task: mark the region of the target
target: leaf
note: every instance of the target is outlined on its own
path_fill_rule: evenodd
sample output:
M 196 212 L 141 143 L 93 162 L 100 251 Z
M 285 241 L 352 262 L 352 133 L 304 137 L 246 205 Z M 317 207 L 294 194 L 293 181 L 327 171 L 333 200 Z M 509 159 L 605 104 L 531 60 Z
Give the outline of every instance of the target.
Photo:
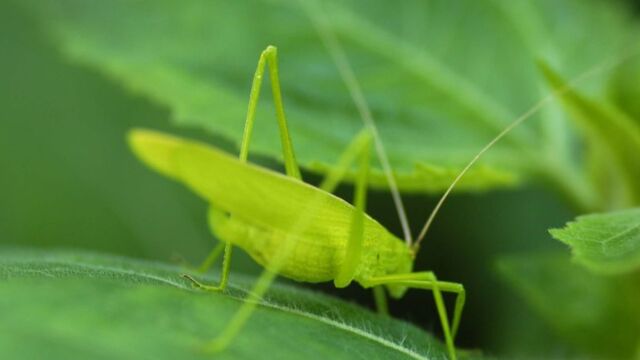
M 506 0 L 489 6 L 471 0 L 451 5 L 448 1 L 365 4 L 361 2 L 322 2 L 357 74 L 376 119 L 401 189 L 411 191 L 441 191 L 485 143 L 540 98 L 540 78 L 532 58 L 549 56 L 576 73 L 598 62 L 603 54 L 615 53 L 629 29 L 622 7 L 596 2 L 530 2 L 526 11 Z M 58 0 L 30 2 L 54 36 L 60 49 L 73 60 L 98 69 L 130 89 L 172 109 L 176 124 L 202 128 L 238 143 L 241 137 L 250 83 L 259 52 L 269 44 L 279 45 L 285 104 L 299 161 L 307 170 L 326 171 L 362 125 L 338 73 L 322 45 L 310 19 L 295 1 L 248 1 L 227 3 L 193 0 L 176 3 L 168 1 L 138 2 L 133 6 L 127 1 L 94 2 Z M 522 172 L 550 177 L 552 182 L 567 183 L 572 167 L 549 133 L 536 124 L 520 128 L 482 160 L 483 167 L 466 176 L 457 189 L 476 190 L 514 184 Z M 265 89 L 251 148 L 253 152 L 281 159 L 273 110 Z M 373 172 L 372 186 L 387 186 L 378 167 Z M 590 33 L 587 44 L 570 34 Z M 564 26 L 585 30 L 564 31 Z M 555 15 L 571 12 L 570 18 Z M 530 151 L 547 147 L 549 152 Z M 594 33 L 586 30 L 594 28 L 603 29 Z
M 620 66 L 615 72 L 613 79 L 613 83 L 610 89 L 610 96 L 614 104 L 634 119 L 637 124 L 640 124 L 640 104 L 637 100 L 640 96 L 640 60 L 637 55 Z
M 553 237 L 571 246 L 574 259 L 581 264 L 596 272 L 617 274 L 630 272 L 640 269 L 640 208 L 635 208 L 613 212 L 580 216 L 575 221 L 567 223 L 566 227 L 559 229 L 551 229 L 550 232 Z
M 602 208 L 611 208 L 632 206 L 640 203 L 640 125 L 621 111 L 603 102 L 593 101 L 573 90 L 567 89 L 560 98 L 564 105 L 573 114 L 572 118 L 582 130 L 588 146 L 592 152 L 592 160 L 597 161 L 591 166 L 600 183 L 601 196 L 606 203 Z M 550 84 L 555 88 L 563 88 L 565 81 L 547 65 L 541 64 L 541 68 Z
M 222 294 L 196 291 L 179 276 L 183 270 L 170 265 L 90 253 L 5 250 L 0 255 L 0 309 L 2 315 L 0 345 L 4 355 L 13 358 L 45 357 L 49 359 L 88 358 L 136 358 L 163 359 L 210 358 L 211 354 L 198 353 L 198 345 L 218 334 L 241 303 L 252 280 L 235 273 L 231 274 L 232 288 Z M 276 284 L 269 292 L 231 347 L 215 358 L 262 358 L 268 353 L 270 357 L 300 359 L 352 359 L 356 355 L 361 358 L 408 359 L 445 358 L 443 345 L 416 327 L 394 319 L 377 315 L 358 307 L 324 295 L 288 285 Z M 208 281 L 218 278 L 212 275 Z
M 134 125 L 169 128 L 160 121 L 168 115 L 140 99 L 127 98 L 118 86 L 85 69 L 65 63 L 58 53 L 37 32 L 38 27 L 29 14 L 7 1 L 0 1 L 0 84 L 0 231 L 2 244 L 18 246 L 72 246 L 142 257 L 167 258 L 178 252 L 187 258 L 196 259 L 209 249 L 212 237 L 208 233 L 204 214 L 206 207 L 194 198 L 185 196 L 187 192 L 142 168 L 132 155 L 122 136 Z
M 640 301 L 640 289 L 637 285 L 637 276 L 621 276 L 613 277 L 593 274 L 580 266 L 573 264 L 561 253 L 512 256 L 503 258 L 498 265 L 499 272 L 524 299 L 531 306 L 565 338 L 575 345 L 582 354 L 589 354 L 598 358 L 631 358 L 640 344 L 640 310 L 637 305 Z

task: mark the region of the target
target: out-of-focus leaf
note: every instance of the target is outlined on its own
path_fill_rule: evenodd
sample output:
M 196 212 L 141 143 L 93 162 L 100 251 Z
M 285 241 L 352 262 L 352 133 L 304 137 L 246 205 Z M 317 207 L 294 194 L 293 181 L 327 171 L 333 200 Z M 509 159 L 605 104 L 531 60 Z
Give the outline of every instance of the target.
M 0 135 L 0 243 L 27 246 L 72 246 L 143 257 L 169 258 L 171 254 L 179 253 L 190 259 L 200 259 L 215 242 L 206 230 L 205 205 L 183 195 L 187 193 L 140 167 L 126 146 L 124 135 L 131 126 L 150 126 L 154 124 L 166 130 L 168 114 L 143 100 L 127 97 L 119 88 L 93 72 L 67 64 L 62 58 L 37 31 L 37 25 L 26 12 L 10 2 L 0 0 Z
M 335 31 L 342 41 L 372 108 L 401 187 L 405 190 L 440 191 L 477 150 L 509 122 L 540 98 L 540 81 L 532 56 L 549 58 L 573 75 L 600 61 L 603 54 L 615 53 L 631 29 L 620 6 L 594 1 L 532 2 L 523 7 L 508 1 L 498 1 L 489 5 L 470 0 L 452 4 L 448 1 L 388 3 L 322 2 Z M 238 142 L 241 137 L 249 87 L 259 52 L 271 43 L 280 47 L 281 73 L 287 110 L 300 163 L 308 169 L 323 170 L 332 165 L 353 135 L 362 127 L 343 83 L 319 39 L 309 17 L 295 1 L 247 1 L 227 3 L 194 0 L 177 3 L 167 1 L 90 3 L 74 0 L 32 2 L 55 34 L 58 46 L 73 59 L 100 69 L 131 89 L 171 108 L 177 124 L 200 127 Z M 569 182 L 572 169 L 555 139 L 563 136 L 536 124 L 519 129 L 485 159 L 484 169 L 471 173 L 461 183 L 459 189 L 480 189 L 514 183 L 514 171 L 525 169 L 553 178 L 554 182 Z M 265 101 L 261 108 L 251 149 L 256 152 L 280 159 L 280 148 L 271 104 Z M 379 168 L 374 170 L 373 186 L 384 186 Z M 600 28 L 598 32 L 565 31 L 565 25 L 575 29 Z M 542 143 L 549 152 L 528 151 Z M 589 42 L 579 36 L 589 33 Z
M 640 341 L 640 309 L 637 305 L 640 301 L 640 289 L 637 285 L 637 276 L 612 276 L 595 275 L 582 267 L 572 263 L 561 252 L 542 255 L 525 255 L 508 257 L 499 262 L 500 273 L 517 292 L 547 321 L 564 337 L 572 343 L 580 352 L 600 357 L 629 358 L 634 354 Z
M 640 100 L 640 58 L 636 55 L 634 58 L 620 66 L 615 72 L 610 89 L 612 101 L 621 109 L 631 116 L 637 124 L 640 124 Z
M 613 212 L 580 216 L 574 221 L 569 223 L 563 228 L 549 230 L 552 236 L 570 246 L 575 260 L 593 270 L 603 273 L 624 273 L 640 269 L 640 208 L 636 208 Z
M 615 108 L 605 103 L 592 100 L 571 89 L 566 89 L 561 96 L 561 100 L 585 135 L 586 141 L 591 153 L 591 169 L 598 184 L 604 204 L 602 208 L 612 208 L 636 205 L 640 203 L 640 124 Z M 547 79 L 554 88 L 561 88 L 565 87 L 565 81 L 549 67 L 543 64 L 541 67 Z
M 232 274 L 232 286 L 226 293 L 207 293 L 196 291 L 179 276 L 183 269 L 162 264 L 89 253 L 59 252 L 48 253 L 4 250 L 0 255 L 0 309 L 2 313 L 0 345 L 4 356 L 10 358 L 45 358 L 52 359 L 87 358 L 209 359 L 212 355 L 199 352 L 198 346 L 219 333 L 241 303 L 251 282 L 249 278 Z M 403 322 L 375 314 L 361 308 L 327 296 L 290 286 L 275 285 L 263 299 L 246 327 L 226 351 L 215 356 L 221 359 L 254 359 L 267 357 L 283 359 L 352 359 L 356 356 L 367 359 L 411 359 L 446 358 L 442 344 L 419 329 Z M 208 282 L 217 277 L 207 277 Z

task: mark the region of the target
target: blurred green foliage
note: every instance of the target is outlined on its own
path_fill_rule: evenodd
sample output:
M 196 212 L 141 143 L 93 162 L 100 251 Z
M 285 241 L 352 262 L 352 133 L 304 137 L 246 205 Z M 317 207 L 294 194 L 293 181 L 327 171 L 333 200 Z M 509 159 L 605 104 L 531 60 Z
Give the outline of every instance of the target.
M 249 87 L 259 52 L 268 44 L 279 45 L 285 105 L 293 128 L 293 140 L 311 182 L 318 180 L 316 173 L 326 169 L 361 124 L 343 83 L 304 12 L 282 1 L 205 2 L 94 2 L 66 1 L 0 2 L 0 244 L 13 247 L 78 248 L 167 261 L 177 255 L 195 264 L 215 244 L 205 224 L 206 205 L 183 189 L 143 168 L 126 148 L 124 135 L 132 127 L 149 127 L 203 139 L 233 152 L 241 133 Z M 415 193 L 405 198 L 415 228 L 433 206 L 434 199 L 414 192 L 439 192 L 471 156 L 512 118 L 529 107 L 552 88 L 535 63 L 541 59 L 566 80 L 607 59 L 617 58 L 630 39 L 638 38 L 637 26 L 622 2 L 581 1 L 495 2 L 448 1 L 388 3 L 328 2 L 327 9 L 365 91 L 403 187 Z M 458 343 L 503 356 L 587 357 L 630 356 L 638 347 L 636 314 L 631 307 L 639 301 L 636 272 L 608 278 L 569 263 L 569 252 L 545 232 L 585 210 L 608 210 L 622 204 L 638 206 L 637 197 L 606 204 L 611 188 L 592 164 L 606 162 L 611 154 L 596 159 L 585 150 L 594 144 L 574 130 L 575 124 L 592 121 L 553 103 L 492 151 L 462 190 L 511 186 L 515 175 L 528 187 L 516 190 L 510 187 L 491 193 L 462 193 L 448 202 L 426 242 L 416 268 L 436 270 L 440 278 L 463 282 L 470 295 Z M 640 62 L 637 57 L 582 84 L 574 95 L 594 107 L 611 107 L 638 126 L 640 119 L 637 97 L 640 92 Z M 274 165 L 268 158 L 278 159 L 279 144 L 268 91 L 264 91 L 254 145 L 257 161 Z M 416 293 L 391 306 L 395 315 L 423 326 L 438 321 L 424 294 Z M 39 280 L 32 290 L 15 281 L 1 285 L 6 306 L 35 299 L 56 288 Z M 399 229 L 386 191 L 372 191 L 368 212 L 398 234 Z M 114 291 L 113 284 L 96 283 L 92 289 L 72 280 L 61 287 L 76 295 Z M 258 268 L 239 251 L 234 252 L 234 270 L 250 274 Z M 352 287 L 339 295 L 365 303 L 370 295 Z M 635 155 L 623 149 L 626 167 L 637 172 Z M 506 258 L 494 272 L 496 259 L 511 253 L 525 254 Z M 44 316 L 55 309 L 45 302 L 40 312 Z M 350 199 L 350 188 L 346 185 L 338 193 Z M 551 257 L 530 254 L 550 250 Z M 56 295 L 56 301 L 65 301 L 64 293 Z
M 182 244 L 187 248 L 208 242 L 206 230 L 198 227 L 200 206 L 178 189 L 153 176 L 139 166 L 127 150 L 123 133 L 134 124 L 162 126 L 162 120 L 167 118 L 166 112 L 141 100 L 128 97 L 97 74 L 64 62 L 43 38 L 38 26 L 22 10 L 2 1 L 1 21 L 3 54 L 0 58 L 1 81 L 0 86 L 0 162 L 2 169 L 0 218 L 3 242 L 24 245 L 86 247 L 141 256 L 166 256 Z
M 280 48 L 282 82 L 293 141 L 303 168 L 319 171 L 331 166 L 362 124 L 339 73 L 323 45 L 314 23 L 322 21 L 321 13 L 326 11 L 330 30 L 340 37 L 368 99 L 400 186 L 402 190 L 437 192 L 443 190 L 478 149 L 511 121 L 534 104 L 547 90 L 534 61 L 541 58 L 571 77 L 603 61 L 603 54 L 619 54 L 637 32 L 630 30 L 628 17 L 620 8 L 595 2 L 567 1 L 522 2 L 494 1 L 485 4 L 474 1 L 438 2 L 409 1 L 398 4 L 329 1 L 308 10 L 297 1 L 241 1 L 228 4 L 197 0 L 183 2 L 159 1 L 91 3 L 79 0 L 33 2 L 33 7 L 64 54 L 75 61 L 93 66 L 133 91 L 170 108 L 176 124 L 204 129 L 238 143 L 241 136 L 249 83 L 258 54 L 270 43 Z M 523 172 L 552 183 L 581 206 L 590 208 L 589 184 L 584 182 L 570 152 L 571 139 L 564 124 L 565 114 L 550 107 L 498 144 L 461 183 L 458 189 L 481 189 L 513 183 L 513 172 Z M 252 143 L 253 152 L 281 159 L 275 121 L 258 121 Z M 588 89 L 602 94 L 609 75 L 605 72 L 588 80 Z M 267 96 L 257 116 L 262 119 L 273 118 L 273 108 Z M 587 35 L 565 31 L 565 26 L 586 30 L 595 22 L 601 30 Z M 386 183 L 379 170 L 374 172 L 372 182 L 379 187 Z
M 592 274 L 580 266 L 566 261 L 566 255 L 559 253 L 523 255 L 504 258 L 499 265 L 499 269 L 513 286 L 526 296 L 530 302 L 563 337 L 584 351 L 583 357 L 589 354 L 594 357 L 615 358 L 629 358 L 636 354 L 640 329 L 640 310 L 637 305 L 640 293 L 636 274 L 614 277 Z
M 640 168 L 638 158 L 640 151 L 640 128 L 638 121 L 624 111 L 608 104 L 594 101 L 573 90 L 568 90 L 563 95 L 561 100 L 571 114 L 585 139 L 588 164 L 592 180 L 597 190 L 595 191 L 599 196 L 597 209 L 605 209 L 628 207 L 640 203 Z M 543 64 L 542 69 L 550 83 L 556 88 L 562 88 L 566 83 L 559 75 Z

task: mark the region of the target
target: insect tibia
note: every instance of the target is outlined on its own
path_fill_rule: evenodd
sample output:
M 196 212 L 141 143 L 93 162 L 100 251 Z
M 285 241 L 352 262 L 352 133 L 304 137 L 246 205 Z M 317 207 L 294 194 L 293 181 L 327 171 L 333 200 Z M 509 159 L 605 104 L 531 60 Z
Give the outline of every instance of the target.
M 268 45 L 264 51 L 263 50 L 263 54 L 267 55 L 272 54 L 275 56 L 277 56 L 277 47 L 273 45 Z
M 277 54 L 277 47 L 270 45 L 261 53 L 254 76 L 250 94 L 249 102 L 240 152 L 240 159 L 246 162 L 248 157 L 249 146 L 251 139 L 262 81 L 266 64 L 268 67 L 275 109 L 281 140 L 286 172 L 288 175 L 297 179 L 301 179 L 301 174 L 296 159 L 286 119 L 281 91 L 280 82 L 278 73 Z

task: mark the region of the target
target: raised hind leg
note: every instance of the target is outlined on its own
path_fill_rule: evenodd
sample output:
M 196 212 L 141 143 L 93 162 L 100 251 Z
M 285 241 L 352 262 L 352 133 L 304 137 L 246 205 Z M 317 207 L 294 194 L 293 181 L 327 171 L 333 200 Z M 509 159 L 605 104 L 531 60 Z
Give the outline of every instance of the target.
M 277 47 L 269 46 L 261 53 L 253 80 L 251 89 L 249 102 L 239 157 L 241 161 L 247 162 L 250 142 L 255 120 L 255 116 L 266 65 L 268 65 L 276 113 L 281 139 L 286 175 L 302 180 L 296 160 L 284 111 L 278 73 L 277 60 Z M 224 250 L 221 278 L 218 285 L 204 285 L 189 275 L 182 275 L 200 289 L 211 291 L 220 291 L 225 289 L 227 284 L 230 270 L 231 256 L 233 247 L 231 243 L 227 241 L 219 244 L 213 249 L 199 268 L 199 272 L 206 272 L 219 256 L 222 250 Z M 212 207 L 209 211 L 218 211 Z

